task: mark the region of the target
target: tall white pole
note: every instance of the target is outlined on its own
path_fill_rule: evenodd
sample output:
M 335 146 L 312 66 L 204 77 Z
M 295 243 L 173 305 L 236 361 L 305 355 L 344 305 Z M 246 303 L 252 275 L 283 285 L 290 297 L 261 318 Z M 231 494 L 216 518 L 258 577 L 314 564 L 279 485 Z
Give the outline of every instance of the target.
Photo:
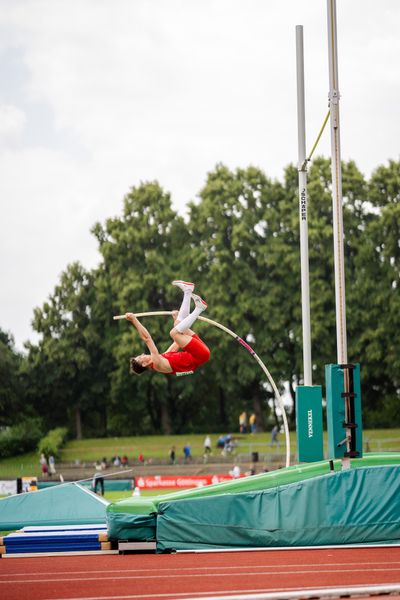
M 312 386 L 311 336 L 310 313 L 309 268 L 308 233 L 308 221 L 307 172 L 305 126 L 305 104 L 304 81 L 304 60 L 303 37 L 303 26 L 299 25 L 296 28 L 296 52 L 297 74 L 297 106 L 298 128 L 298 166 L 300 242 L 301 276 L 302 316 L 303 342 L 303 354 L 304 386 Z
M 330 87 L 329 92 L 330 119 L 331 131 L 332 191 L 333 215 L 334 250 L 335 282 L 336 314 L 337 348 L 337 358 L 338 364 L 347 364 L 347 343 L 345 289 L 344 259 L 342 196 L 341 160 L 340 145 L 339 95 L 338 72 L 336 12 L 336 0 L 327 0 L 328 28 L 329 74 Z

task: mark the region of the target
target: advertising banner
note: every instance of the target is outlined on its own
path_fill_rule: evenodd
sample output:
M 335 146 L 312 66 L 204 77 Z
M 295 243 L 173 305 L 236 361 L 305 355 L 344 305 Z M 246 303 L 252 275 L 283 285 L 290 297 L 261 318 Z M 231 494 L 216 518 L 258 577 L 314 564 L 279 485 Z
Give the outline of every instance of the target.
M 212 484 L 220 483 L 226 481 L 232 481 L 233 477 L 229 474 L 207 475 L 179 476 L 152 476 L 136 477 L 136 486 L 140 489 L 154 489 L 177 488 L 189 488 L 200 487 Z M 245 475 L 241 475 L 242 478 Z
M 17 485 L 16 480 L 0 480 L 0 496 L 13 495 L 17 493 Z

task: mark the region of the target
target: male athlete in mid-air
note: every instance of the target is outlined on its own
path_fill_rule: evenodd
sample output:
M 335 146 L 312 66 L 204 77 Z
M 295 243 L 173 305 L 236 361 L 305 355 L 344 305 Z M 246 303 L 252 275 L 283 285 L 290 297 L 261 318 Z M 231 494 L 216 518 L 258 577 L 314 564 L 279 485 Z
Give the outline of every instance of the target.
M 202 312 L 208 307 L 199 295 L 193 294 L 194 284 L 178 280 L 171 283 L 183 291 L 183 300 L 179 311 L 173 311 L 174 327 L 170 332 L 173 342 L 166 352 L 160 354 L 150 334 L 133 313 L 126 313 L 124 317 L 135 326 L 141 338 L 146 344 L 151 354 L 142 354 L 130 359 L 131 371 L 139 375 L 149 368 L 164 374 L 173 374 L 193 372 L 201 365 L 208 361 L 210 357 L 210 350 L 206 345 L 190 328 Z M 196 306 L 190 314 L 190 305 L 192 297 Z

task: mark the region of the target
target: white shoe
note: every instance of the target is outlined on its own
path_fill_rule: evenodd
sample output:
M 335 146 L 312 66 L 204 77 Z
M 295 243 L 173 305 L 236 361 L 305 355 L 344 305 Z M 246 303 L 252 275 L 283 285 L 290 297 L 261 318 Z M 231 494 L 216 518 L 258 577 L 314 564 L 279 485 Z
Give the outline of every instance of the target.
M 172 285 L 174 285 L 178 287 L 184 292 L 188 291 L 193 292 L 195 285 L 194 283 L 182 281 L 183 280 L 174 280 L 172 283 Z
M 202 311 L 206 310 L 207 306 L 207 304 L 199 295 L 193 294 L 192 293 L 192 297 L 197 308 L 201 308 Z

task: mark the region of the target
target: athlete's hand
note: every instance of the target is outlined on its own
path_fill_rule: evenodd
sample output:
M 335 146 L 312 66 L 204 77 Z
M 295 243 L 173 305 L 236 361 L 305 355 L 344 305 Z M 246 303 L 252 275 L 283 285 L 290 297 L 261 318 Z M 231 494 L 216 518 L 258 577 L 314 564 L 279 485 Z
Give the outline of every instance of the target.
M 125 319 L 133 323 L 135 322 L 136 318 L 136 316 L 132 313 L 126 313 L 125 315 Z

